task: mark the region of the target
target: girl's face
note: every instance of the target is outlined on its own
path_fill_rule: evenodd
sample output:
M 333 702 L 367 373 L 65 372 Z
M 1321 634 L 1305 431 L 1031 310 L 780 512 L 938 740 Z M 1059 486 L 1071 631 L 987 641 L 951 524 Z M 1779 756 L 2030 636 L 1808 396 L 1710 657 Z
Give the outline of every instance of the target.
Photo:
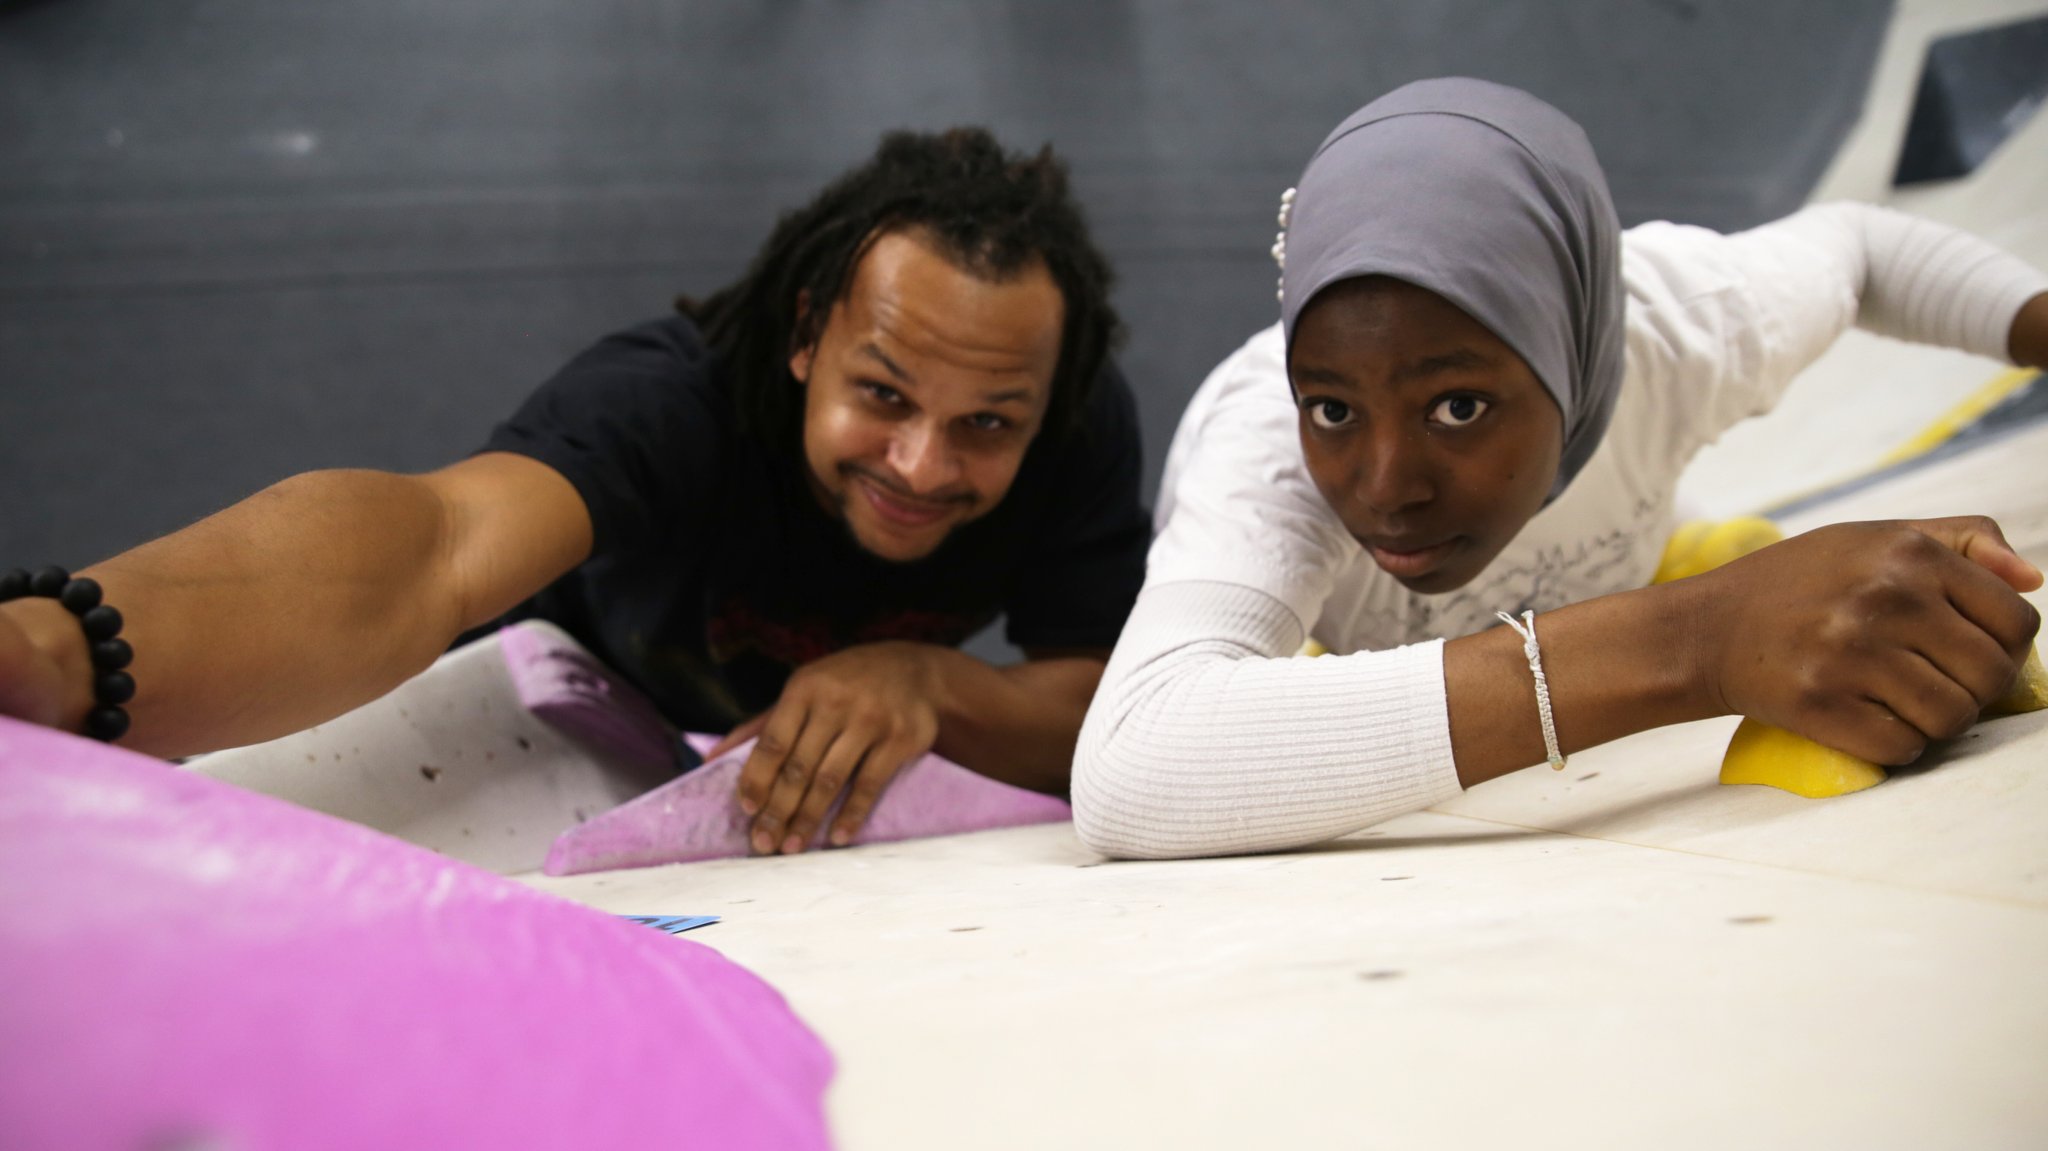
M 1322 496 L 1381 568 L 1414 592 L 1438 595 L 1461 587 L 1478 575 L 1542 506 L 1557 474 L 1563 442 L 1563 419 L 1557 404 L 1521 357 L 1491 331 L 1436 293 L 1383 276 L 1341 281 L 1318 294 L 1296 321 L 1287 367 L 1298 405 L 1300 437 L 1309 471 Z

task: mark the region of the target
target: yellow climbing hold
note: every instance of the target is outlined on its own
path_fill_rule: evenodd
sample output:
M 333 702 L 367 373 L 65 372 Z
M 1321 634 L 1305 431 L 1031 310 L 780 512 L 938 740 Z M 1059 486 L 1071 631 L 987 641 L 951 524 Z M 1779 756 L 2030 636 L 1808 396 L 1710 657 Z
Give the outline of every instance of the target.
M 1865 789 L 1887 779 L 1885 771 L 1876 764 L 1830 748 L 1789 731 L 1751 718 L 1742 719 L 1724 756 L 1720 774 L 1721 784 L 1763 784 L 1810 798 L 1831 797 Z
M 2008 694 L 1985 708 L 1982 717 L 2016 714 L 2048 708 L 2048 666 L 2045 666 L 2038 648 L 2030 652 L 2022 667 L 2019 679 Z
M 1774 522 L 1761 517 L 1747 516 L 1719 522 L 1691 521 L 1679 526 L 1668 542 L 1651 583 L 1664 583 L 1700 574 L 1783 539 L 1783 532 Z
M 1746 717 L 1737 729 L 1724 756 L 1720 776 L 1722 784 L 1764 784 L 1811 798 L 1824 798 L 1862 790 L 1888 778 L 1881 766 L 1830 748 L 1786 730 Z M 2037 648 L 2029 653 L 2013 691 L 1983 709 L 1980 719 L 2048 708 L 2048 671 Z

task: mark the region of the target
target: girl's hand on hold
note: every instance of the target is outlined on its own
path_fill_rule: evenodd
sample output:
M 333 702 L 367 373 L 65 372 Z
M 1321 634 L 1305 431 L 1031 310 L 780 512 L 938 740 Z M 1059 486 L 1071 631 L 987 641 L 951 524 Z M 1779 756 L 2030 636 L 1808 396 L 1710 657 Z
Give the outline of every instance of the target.
M 2033 642 L 2041 617 L 2018 593 L 2041 587 L 2043 574 L 2012 551 L 1995 522 L 1978 516 L 1935 520 L 1855 523 L 1825 527 L 1768 547 L 1700 577 L 1703 673 L 1726 711 L 1760 719 L 1859 757 L 1889 766 L 1911 763 L 1930 741 L 1958 736 L 1976 721 L 1980 708 L 2007 692 Z

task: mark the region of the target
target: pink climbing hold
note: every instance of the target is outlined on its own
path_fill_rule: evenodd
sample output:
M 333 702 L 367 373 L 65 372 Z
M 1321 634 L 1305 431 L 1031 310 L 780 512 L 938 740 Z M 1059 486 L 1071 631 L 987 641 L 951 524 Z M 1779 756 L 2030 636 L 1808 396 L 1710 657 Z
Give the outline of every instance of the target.
M 737 778 L 752 742 L 560 835 L 543 865 L 546 875 L 561 875 L 747 855 L 749 820 L 737 803 Z M 615 675 L 570 636 L 551 625 L 527 621 L 498 632 L 505 662 L 523 706 L 547 723 L 588 746 L 633 764 L 658 767 L 674 762 L 671 730 L 647 697 Z M 1062 800 L 988 779 L 937 756 L 928 754 L 899 772 L 876 805 L 855 844 L 887 842 L 1071 819 L 1071 808 Z M 683 737 L 701 756 L 719 741 L 717 736 L 691 733 Z M 823 841 L 822 825 L 812 846 Z
M 528 621 L 502 628 L 497 634 L 503 658 L 522 706 L 547 724 L 590 747 L 630 763 L 662 768 L 674 764 L 669 726 L 648 697 L 616 675 L 565 632 L 548 622 Z
M 709 948 L 581 907 L 362 828 L 96 743 L 0 718 L 0 1123 L 0 1147 L 75 1148 L 653 1147 L 827 1148 L 822 1096 L 833 1071 L 830 1055 L 770 986 Z
M 749 741 L 677 779 L 563 833 L 551 847 L 542 870 L 548 875 L 571 875 L 592 871 L 745 856 L 750 819 L 737 803 L 737 781 L 754 741 Z M 854 844 L 882 843 L 1071 819 L 1071 807 L 1062 800 L 988 779 L 933 754 L 904 767 L 885 789 Z M 831 819 L 828 812 L 810 846 L 820 846 Z M 709 736 L 688 736 L 701 750 Z

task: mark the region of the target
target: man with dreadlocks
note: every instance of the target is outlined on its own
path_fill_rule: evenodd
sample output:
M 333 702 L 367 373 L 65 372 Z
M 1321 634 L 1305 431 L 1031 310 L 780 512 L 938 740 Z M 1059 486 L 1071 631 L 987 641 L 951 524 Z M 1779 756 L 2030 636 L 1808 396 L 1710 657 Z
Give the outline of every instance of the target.
M 1132 395 L 1106 357 L 1119 325 L 1107 299 L 1111 272 L 1092 244 L 1056 157 L 1008 154 L 983 130 L 888 135 L 872 158 L 782 220 L 742 280 L 671 315 L 599 341 L 539 388 L 472 458 L 422 477 L 348 470 L 301 474 L 195 526 L 116 557 L 86 572 L 124 615 L 134 657 L 131 745 L 168 756 L 271 738 L 324 720 L 392 689 L 463 635 L 534 616 L 558 623 L 648 694 L 679 727 L 760 737 L 739 785 L 757 852 L 799 851 L 843 794 L 830 841 L 847 842 L 895 771 L 933 748 L 994 779 L 1063 792 L 1076 735 L 1106 657 L 1141 584 L 1149 524 L 1139 501 L 1139 445 Z M 56 600 L 29 597 L 0 605 L 0 712 L 77 729 L 94 709 L 94 664 L 80 625 Z M 956 649 L 1001 614 L 1026 661 L 998 669 Z

